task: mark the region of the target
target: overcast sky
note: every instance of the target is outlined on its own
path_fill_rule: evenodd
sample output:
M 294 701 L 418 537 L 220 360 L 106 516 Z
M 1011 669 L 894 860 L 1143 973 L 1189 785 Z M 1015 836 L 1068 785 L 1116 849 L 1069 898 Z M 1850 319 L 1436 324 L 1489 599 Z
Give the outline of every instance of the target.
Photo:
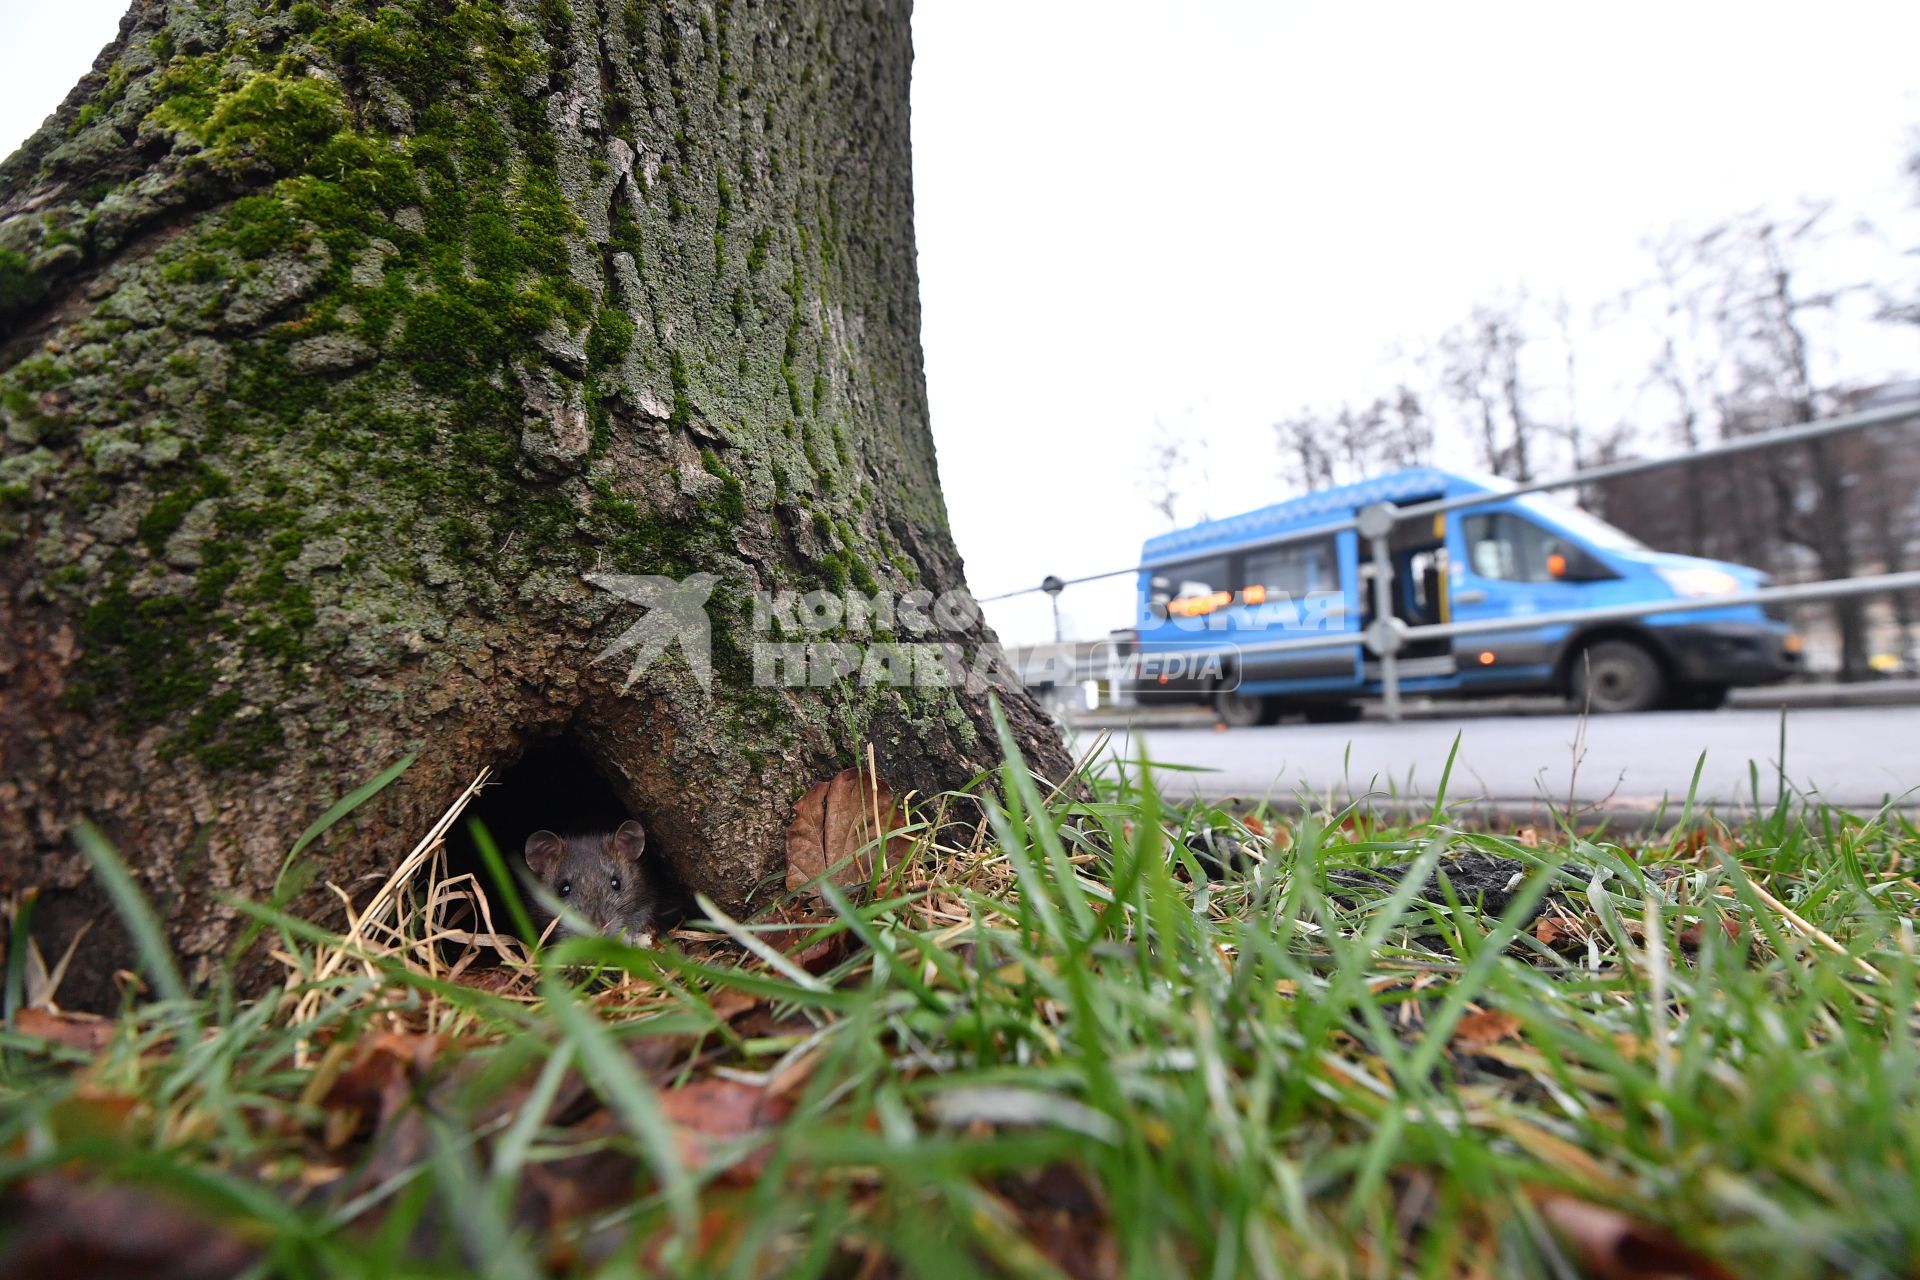
M 1460 321 L 1477 300 L 1514 292 L 1566 300 L 1579 320 L 1646 274 L 1640 241 L 1667 228 L 1810 197 L 1897 221 L 1915 191 L 1899 168 L 1920 123 L 1920 5 L 1909 3 L 1468 4 L 1138 3 L 1105 0 L 922 0 L 915 17 L 914 148 L 927 367 L 944 490 L 973 587 L 983 593 L 1125 565 L 1159 526 L 1138 478 L 1156 418 L 1208 444 L 1211 514 L 1229 514 L 1279 497 L 1271 422 L 1299 408 L 1387 391 L 1395 357 Z M 110 36 L 125 5 L 117 0 L 0 0 L 0 149 L 10 151 L 52 109 Z M 1920 334 L 1872 343 L 1834 341 L 1848 376 L 1920 370 Z M 1091 635 L 1126 621 L 1126 588 L 1069 592 L 1070 628 Z M 1582 401 L 1601 413 L 1629 411 L 1631 372 L 1599 361 Z M 993 612 L 1008 639 L 1033 639 L 1051 629 L 1041 601 Z

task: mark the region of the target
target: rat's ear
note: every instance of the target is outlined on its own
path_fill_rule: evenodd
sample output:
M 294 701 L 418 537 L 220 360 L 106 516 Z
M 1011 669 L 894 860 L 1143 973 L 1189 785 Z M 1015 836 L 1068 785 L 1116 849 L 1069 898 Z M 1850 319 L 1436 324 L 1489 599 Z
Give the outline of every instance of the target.
M 543 879 L 555 868 L 564 850 L 563 840 L 556 834 L 547 830 L 538 830 L 528 837 L 524 851 L 526 861 L 535 874 Z
M 637 862 L 645 849 L 646 835 L 643 827 L 638 821 L 628 820 L 621 825 L 614 834 L 613 843 L 614 851 L 619 858 L 631 862 Z

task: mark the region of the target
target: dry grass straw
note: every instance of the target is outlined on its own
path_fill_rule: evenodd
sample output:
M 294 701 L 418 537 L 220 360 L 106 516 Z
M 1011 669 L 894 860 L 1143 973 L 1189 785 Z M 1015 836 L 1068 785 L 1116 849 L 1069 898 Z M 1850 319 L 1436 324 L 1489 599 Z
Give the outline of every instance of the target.
M 334 992 L 328 982 L 358 965 L 369 979 L 379 979 L 381 961 L 400 961 L 414 972 L 437 979 L 460 980 L 484 961 L 496 962 L 520 980 L 491 984 L 499 994 L 532 999 L 532 951 L 524 941 L 496 926 L 488 897 L 472 873 L 450 874 L 445 837 L 490 779 L 491 771 L 483 768 L 363 905 L 357 908 L 348 893 L 337 884 L 326 885 L 343 903 L 348 923 L 338 940 L 308 956 L 276 953 L 289 968 L 287 988 L 294 996 L 290 1017 L 295 1024 L 313 1020 Z

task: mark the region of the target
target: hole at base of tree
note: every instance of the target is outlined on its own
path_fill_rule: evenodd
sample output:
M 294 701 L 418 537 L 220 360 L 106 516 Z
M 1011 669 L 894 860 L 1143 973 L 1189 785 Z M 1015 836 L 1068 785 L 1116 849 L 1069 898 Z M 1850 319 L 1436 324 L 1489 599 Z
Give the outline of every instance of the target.
M 612 831 L 629 818 L 646 819 L 627 810 L 579 741 L 565 734 L 532 742 L 516 762 L 499 771 L 492 782 L 469 805 L 446 838 L 449 875 L 455 877 L 471 872 L 486 892 L 495 928 L 504 933 L 514 932 L 513 919 L 502 890 L 487 867 L 472 836 L 471 823 L 478 822 L 489 834 L 510 872 L 530 880 L 523 856 L 528 837 L 538 830 L 551 830 L 563 836 Z M 519 883 L 516 887 L 538 926 L 545 916 Z M 659 852 L 649 847 L 649 857 Z

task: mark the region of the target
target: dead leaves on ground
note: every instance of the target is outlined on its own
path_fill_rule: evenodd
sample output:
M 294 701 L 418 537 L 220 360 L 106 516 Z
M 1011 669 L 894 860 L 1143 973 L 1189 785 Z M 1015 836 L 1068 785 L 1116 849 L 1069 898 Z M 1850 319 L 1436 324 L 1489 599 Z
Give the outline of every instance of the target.
M 1541 1216 L 1567 1244 L 1588 1274 L 1598 1280 L 1733 1280 L 1732 1273 L 1708 1257 L 1684 1245 L 1662 1229 L 1640 1221 L 1616 1209 L 1557 1192 L 1541 1192 L 1533 1198 Z
M 444 1143 L 446 1117 L 463 1117 L 463 1130 L 480 1136 L 472 1157 L 482 1168 L 492 1162 L 496 1137 L 534 1102 L 531 1062 L 520 1079 L 501 1085 L 483 1047 L 442 1036 L 388 1031 L 367 1034 L 357 1045 L 330 1047 L 303 1095 L 319 1112 L 309 1181 L 338 1203 L 352 1203 L 430 1160 Z M 511 1208 L 513 1221 L 543 1243 L 549 1265 L 562 1269 L 602 1258 L 625 1238 L 624 1231 L 595 1220 L 650 1193 L 653 1176 L 626 1141 L 627 1128 L 585 1074 L 569 1069 L 537 1119 L 548 1158 L 523 1164 Z M 713 1054 L 691 1033 L 628 1039 L 621 1050 L 650 1083 L 682 1164 L 708 1187 L 749 1186 L 765 1173 L 773 1132 L 792 1115 L 794 1091 L 805 1083 L 804 1071 L 757 1083 L 711 1071 Z M 428 1256 L 456 1234 L 437 1206 L 430 1206 L 411 1231 L 414 1251 Z M 373 1204 L 355 1220 L 360 1230 L 378 1231 L 387 1206 Z M 765 1006 L 752 999 L 718 1011 L 744 1023 Z
M 16 1228 L 0 1257 L 0 1277 L 86 1277 L 90 1280 L 226 1280 L 246 1272 L 260 1260 L 257 1246 L 179 1198 L 142 1186 L 91 1183 L 63 1172 L 30 1175 L 6 1190 L 0 1209 Z
M 769 1144 L 748 1145 L 741 1155 L 742 1144 L 786 1120 L 794 1107 L 788 1094 L 730 1078 L 713 1076 L 691 1082 L 660 1095 L 661 1110 L 673 1127 L 681 1159 L 690 1169 L 709 1169 L 731 1150 L 733 1154 L 720 1176 L 726 1181 L 745 1184 L 755 1181 L 764 1172 L 770 1152 Z
M 1587 949 L 1590 940 L 1598 939 L 1603 946 L 1609 945 L 1605 931 L 1589 912 L 1577 913 L 1560 904 L 1551 903 L 1534 923 L 1532 936 L 1543 945 L 1563 955 L 1577 954 Z M 1724 945 L 1744 947 L 1749 942 L 1747 930 L 1740 920 L 1708 907 L 1703 910 L 1692 910 L 1673 922 L 1669 945 L 1673 951 L 1690 955 L 1699 952 L 1706 944 L 1710 931 L 1718 930 Z M 1622 915 L 1619 926 L 1631 941 L 1644 947 L 1646 940 L 1646 922 L 1637 916 Z
M 446 1037 L 386 1032 L 368 1036 L 353 1044 L 337 1043 L 331 1047 L 309 1082 L 304 1096 L 310 1101 L 317 1100 L 328 1116 L 323 1141 L 328 1150 L 336 1150 L 398 1113 L 447 1045 Z M 350 1053 L 351 1064 L 339 1069 Z
M 1467 1014 L 1456 1024 L 1452 1037 L 1453 1044 L 1469 1051 L 1517 1037 L 1520 1033 L 1522 1025 L 1519 1019 L 1510 1013 L 1492 1009 L 1481 1009 Z
M 110 1043 L 115 1027 L 114 1021 L 95 1015 L 29 1006 L 16 1011 L 13 1030 L 23 1034 L 96 1055 Z
M 872 882 L 876 868 L 886 870 L 901 864 L 912 844 L 911 838 L 899 831 L 904 824 L 892 789 L 870 771 L 850 767 L 826 782 L 817 783 L 801 796 L 786 835 L 787 869 L 786 884 L 789 891 L 818 893 L 818 884 L 823 878 L 844 889 L 855 889 Z

